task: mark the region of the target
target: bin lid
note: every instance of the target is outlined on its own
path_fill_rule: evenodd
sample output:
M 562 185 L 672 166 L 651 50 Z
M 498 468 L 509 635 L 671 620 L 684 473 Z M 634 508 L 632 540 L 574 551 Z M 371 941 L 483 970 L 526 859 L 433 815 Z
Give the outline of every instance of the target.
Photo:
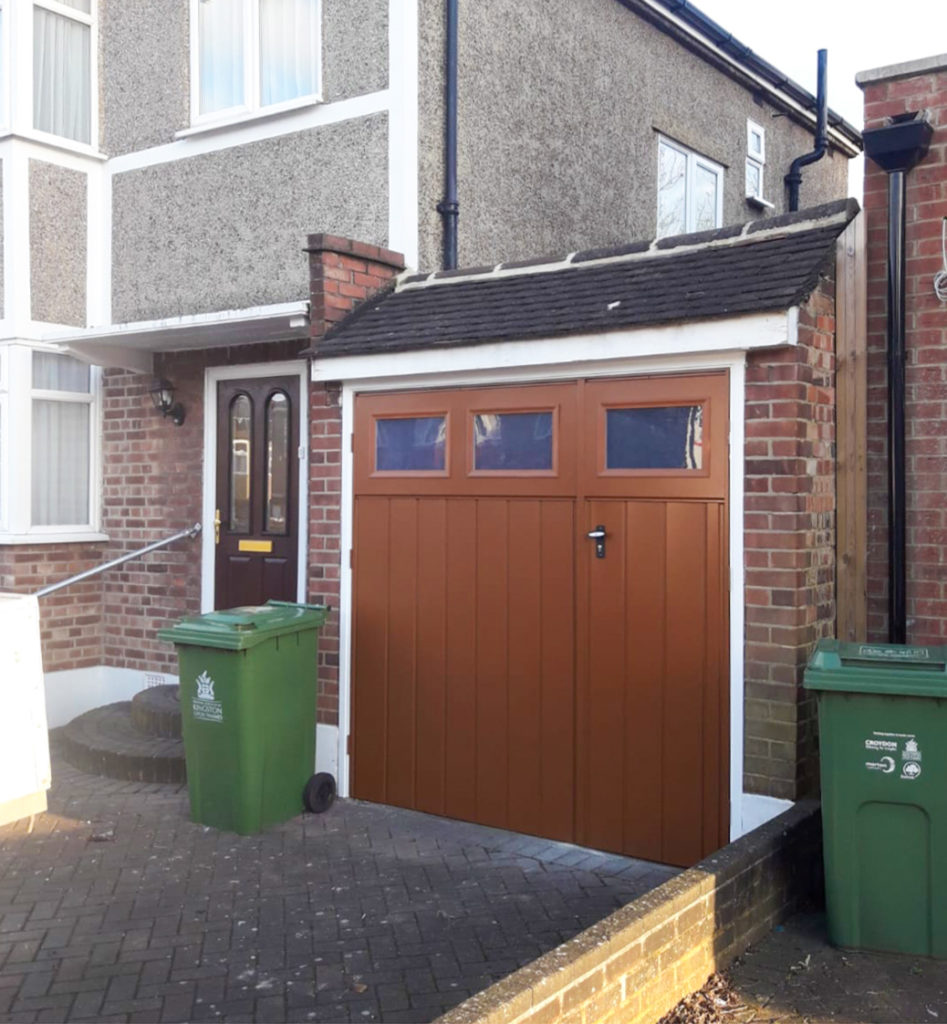
M 278 636 L 322 627 L 330 610 L 328 606 L 303 604 L 270 600 L 266 605 L 241 607 L 210 612 L 200 616 L 183 619 L 171 627 L 158 631 L 159 638 L 183 645 L 209 647 L 232 650 L 245 650 Z
M 804 676 L 804 685 L 807 689 L 860 693 L 947 698 L 947 646 L 914 646 L 887 644 L 850 643 L 829 639 L 819 641 L 808 663 Z

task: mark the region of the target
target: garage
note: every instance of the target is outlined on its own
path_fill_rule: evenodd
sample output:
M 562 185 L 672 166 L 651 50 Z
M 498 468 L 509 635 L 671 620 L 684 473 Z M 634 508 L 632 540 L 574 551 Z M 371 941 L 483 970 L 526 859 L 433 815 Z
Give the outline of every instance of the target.
M 747 225 L 524 264 L 405 275 L 313 341 L 313 444 L 323 467 L 315 478 L 310 575 L 330 594 L 335 551 L 340 553 L 338 687 L 330 674 L 320 705 L 322 735 L 338 721 L 339 779 L 342 794 L 674 864 L 688 865 L 783 811 L 810 788 L 815 713 L 800 685 L 812 642 L 836 629 L 836 370 L 837 274 L 849 268 L 854 204 L 841 203 Z
M 727 378 L 722 373 L 697 375 L 364 395 L 356 400 L 355 454 L 353 670 L 353 796 L 669 863 L 690 864 L 727 841 Z

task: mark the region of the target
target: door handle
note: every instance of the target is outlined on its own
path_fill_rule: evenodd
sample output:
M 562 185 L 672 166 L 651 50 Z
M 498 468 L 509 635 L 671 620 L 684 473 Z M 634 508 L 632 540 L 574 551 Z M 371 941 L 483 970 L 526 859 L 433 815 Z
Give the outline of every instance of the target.
M 601 559 L 605 557 L 605 546 L 606 530 L 604 524 L 598 524 L 595 528 L 587 533 L 587 537 L 595 541 L 596 545 L 596 557 Z
M 219 544 L 220 538 L 221 517 L 219 508 L 215 510 L 214 526 L 215 536 L 215 544 Z

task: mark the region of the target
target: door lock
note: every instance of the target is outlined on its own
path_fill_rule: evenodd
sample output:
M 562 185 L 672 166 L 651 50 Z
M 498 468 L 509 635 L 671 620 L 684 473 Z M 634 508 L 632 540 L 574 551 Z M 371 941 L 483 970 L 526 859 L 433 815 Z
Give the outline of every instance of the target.
M 219 508 L 215 510 L 214 526 L 215 536 L 215 544 L 219 544 L 220 540 L 220 533 L 221 519 Z
M 596 557 L 601 559 L 605 557 L 605 546 L 606 530 L 604 524 L 598 524 L 595 528 L 587 533 L 587 538 L 595 540 L 596 544 Z

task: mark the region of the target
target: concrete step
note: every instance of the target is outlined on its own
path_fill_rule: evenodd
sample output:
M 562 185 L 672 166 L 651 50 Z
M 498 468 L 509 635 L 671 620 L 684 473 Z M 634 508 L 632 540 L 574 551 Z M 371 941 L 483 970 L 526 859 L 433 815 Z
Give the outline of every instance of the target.
M 134 696 L 131 703 L 131 712 L 133 723 L 138 730 L 146 735 L 181 739 L 181 715 L 178 684 L 149 687 Z
M 135 727 L 132 710 L 133 702 L 123 701 L 96 708 L 79 716 L 51 735 L 52 742 L 68 762 L 82 771 L 128 781 L 183 783 L 186 779 L 183 741 L 179 738 L 154 736 L 143 733 Z

